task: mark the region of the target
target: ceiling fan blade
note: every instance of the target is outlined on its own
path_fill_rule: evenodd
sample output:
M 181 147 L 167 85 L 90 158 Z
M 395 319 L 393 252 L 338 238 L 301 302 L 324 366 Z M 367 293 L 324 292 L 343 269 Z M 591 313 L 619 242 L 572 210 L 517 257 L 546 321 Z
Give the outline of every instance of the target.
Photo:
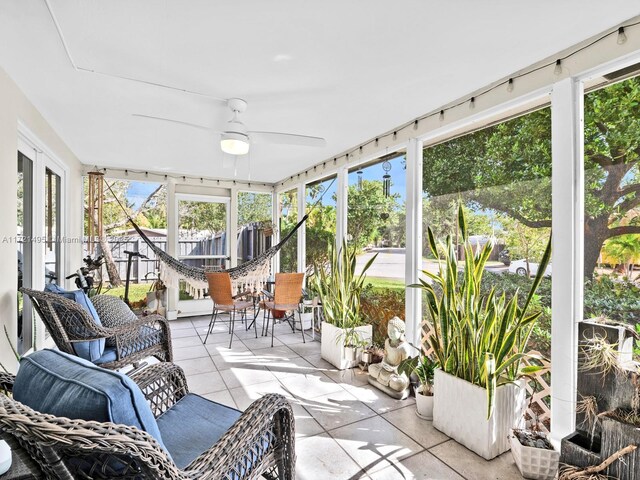
M 323 138 L 310 136 L 272 132 L 267 132 L 251 131 L 247 133 L 252 143 L 265 143 L 274 144 L 293 145 L 315 147 L 322 147 L 326 146 L 326 140 Z
M 149 115 L 141 114 L 137 114 L 135 113 L 131 116 L 142 118 L 175 123 L 187 126 L 204 130 L 209 131 L 213 131 L 212 128 L 192 123 L 179 120 L 161 117 Z

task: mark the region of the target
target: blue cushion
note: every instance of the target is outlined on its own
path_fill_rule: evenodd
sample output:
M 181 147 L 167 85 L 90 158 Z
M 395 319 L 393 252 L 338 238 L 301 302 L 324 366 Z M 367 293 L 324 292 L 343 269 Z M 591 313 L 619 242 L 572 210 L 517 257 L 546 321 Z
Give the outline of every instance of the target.
M 126 375 L 98 367 L 83 359 L 55 350 L 42 350 L 22 358 L 13 389 L 14 399 L 40 412 L 62 417 L 120 424 L 136 427 L 152 435 L 164 449 L 162 437 L 156 421 L 146 400 L 139 387 Z
M 220 438 L 238 419 L 241 415 L 240 411 L 208 400 L 195 394 L 188 394 L 157 419 L 158 426 L 167 449 L 175 463 L 182 470 L 217 442 Z
M 91 301 L 83 290 L 68 291 L 56 284 L 46 284 L 45 290 L 50 292 L 59 294 L 80 304 L 90 315 L 98 326 L 102 326 L 100 319 Z M 87 360 L 94 362 L 102 357 L 105 347 L 105 339 L 97 339 L 85 342 L 73 342 L 73 348 L 77 355 Z
M 117 352 L 115 347 L 105 347 L 103 354 L 99 359 L 94 362 L 97 365 L 102 365 L 106 363 L 110 363 L 117 360 Z

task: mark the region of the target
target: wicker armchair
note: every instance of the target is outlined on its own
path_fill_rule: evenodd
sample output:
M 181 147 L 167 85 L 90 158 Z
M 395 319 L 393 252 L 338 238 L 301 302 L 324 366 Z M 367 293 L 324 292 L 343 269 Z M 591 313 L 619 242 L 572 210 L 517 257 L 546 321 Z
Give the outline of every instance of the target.
M 36 310 L 52 337 L 56 345 L 61 351 L 74 355 L 76 354 L 73 347 L 74 343 L 106 338 L 108 346 L 105 350 L 104 360 L 98 364 L 102 367 L 115 370 L 125 366 L 135 364 L 150 356 L 154 356 L 161 361 L 171 362 L 173 358 L 169 323 L 164 317 L 157 315 L 142 317 L 135 321 L 111 328 L 97 325 L 85 309 L 75 302 L 57 294 L 29 289 L 24 287 L 19 290 L 30 298 Z
M 218 441 L 183 469 L 178 468 L 152 436 L 136 428 L 112 423 L 68 419 L 40 413 L 12 399 L 10 394 L 0 394 L 0 437 L 6 440 L 12 448 L 26 450 L 36 467 L 35 478 L 70 480 L 78 478 L 107 479 L 117 478 L 131 480 L 145 479 L 182 480 L 192 479 L 215 480 L 271 479 L 292 480 L 295 476 L 294 419 L 291 407 L 282 395 L 269 394 L 255 401 L 222 436 Z M 159 417 L 189 392 L 183 371 L 176 364 L 162 363 L 153 365 L 135 373 L 131 378 L 139 385 L 151 407 L 154 416 Z M 3 375 L 0 379 L 0 385 L 11 391 L 12 376 Z M 45 474 L 36 473 L 37 468 Z

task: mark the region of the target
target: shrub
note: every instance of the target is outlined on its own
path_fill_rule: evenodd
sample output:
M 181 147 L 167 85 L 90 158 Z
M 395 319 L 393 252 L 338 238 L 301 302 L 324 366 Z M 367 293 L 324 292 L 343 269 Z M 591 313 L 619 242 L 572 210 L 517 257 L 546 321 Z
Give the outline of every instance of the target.
M 389 320 L 395 316 L 404 317 L 405 307 L 405 294 L 404 290 L 400 290 L 377 288 L 370 284 L 368 284 L 361 294 L 361 314 L 365 323 L 373 325 L 373 343 L 377 346 L 383 346 L 387 335 L 387 324 Z

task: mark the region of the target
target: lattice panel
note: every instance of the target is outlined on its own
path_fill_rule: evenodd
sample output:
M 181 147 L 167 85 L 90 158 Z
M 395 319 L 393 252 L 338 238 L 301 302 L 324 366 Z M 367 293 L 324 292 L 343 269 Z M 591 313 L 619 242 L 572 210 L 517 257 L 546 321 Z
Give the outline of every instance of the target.
M 549 378 L 551 371 L 551 365 L 549 361 L 531 360 L 527 360 L 523 363 L 527 365 L 536 364 L 545 367 L 532 376 L 538 384 L 536 388 L 533 380 L 527 381 L 526 386 L 529 401 L 526 415 L 528 423 L 532 422 L 537 416 L 541 431 L 548 433 L 550 428 L 551 411 L 544 398 L 550 397 L 551 393 L 549 382 Z M 423 319 L 421 344 L 424 355 L 430 356 L 433 352 L 428 339 L 434 334 L 433 327 L 429 321 Z M 530 351 L 529 354 L 541 357 L 540 353 L 536 351 Z M 533 394 L 533 400 L 530 399 Z

